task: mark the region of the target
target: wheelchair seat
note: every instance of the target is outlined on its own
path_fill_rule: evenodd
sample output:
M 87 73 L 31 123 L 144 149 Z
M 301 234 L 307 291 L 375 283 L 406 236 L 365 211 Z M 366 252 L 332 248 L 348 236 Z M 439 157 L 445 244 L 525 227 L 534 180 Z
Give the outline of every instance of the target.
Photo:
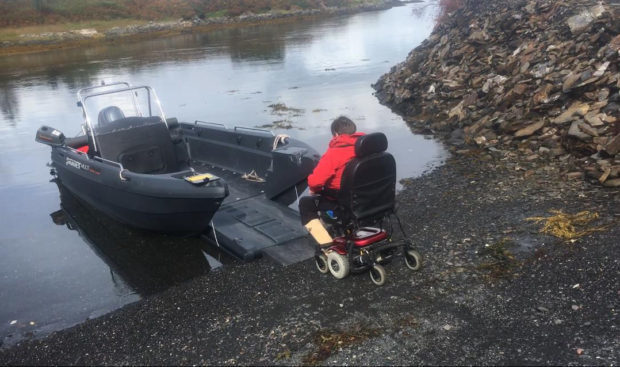
M 341 217 L 343 223 L 352 222 L 357 226 L 371 224 L 383 219 L 387 215 L 394 212 L 395 204 L 396 166 L 394 157 L 386 151 L 388 144 L 386 136 L 382 133 L 371 133 L 359 137 L 355 144 L 355 158 L 348 162 L 343 173 L 338 199 L 339 208 L 338 213 Z

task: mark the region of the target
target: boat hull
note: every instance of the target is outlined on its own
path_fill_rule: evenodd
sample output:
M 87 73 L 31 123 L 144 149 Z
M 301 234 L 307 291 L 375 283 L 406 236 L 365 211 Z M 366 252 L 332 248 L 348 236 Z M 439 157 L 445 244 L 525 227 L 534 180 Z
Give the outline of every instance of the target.
M 228 193 L 226 182 L 212 182 L 204 186 L 195 186 L 182 179 L 183 173 L 155 175 L 136 174 L 128 171 L 121 173 L 120 167 L 97 160 L 65 147 L 53 147 L 52 152 L 52 160 L 60 183 L 81 199 L 100 211 L 121 222 L 137 228 L 164 233 L 195 234 L 203 232 L 208 229 L 211 219 Z

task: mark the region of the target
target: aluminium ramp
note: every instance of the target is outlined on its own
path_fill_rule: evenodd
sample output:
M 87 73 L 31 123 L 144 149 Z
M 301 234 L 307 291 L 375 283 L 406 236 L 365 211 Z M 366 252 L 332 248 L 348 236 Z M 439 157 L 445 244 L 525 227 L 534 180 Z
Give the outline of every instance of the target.
M 215 239 L 213 233 L 209 234 L 209 238 L 217 243 L 221 248 L 246 261 L 265 255 L 277 263 L 285 266 L 312 258 L 315 254 L 315 246 L 300 222 L 298 213 L 286 206 L 268 199 L 263 194 L 232 201 L 226 201 L 212 219 L 215 230 Z

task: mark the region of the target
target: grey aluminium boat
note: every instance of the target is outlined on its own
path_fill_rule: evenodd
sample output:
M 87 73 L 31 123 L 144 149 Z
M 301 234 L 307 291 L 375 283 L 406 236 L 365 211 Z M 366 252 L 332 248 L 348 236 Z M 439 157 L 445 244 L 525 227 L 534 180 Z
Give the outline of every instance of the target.
M 179 122 L 174 118 L 166 118 L 154 90 L 147 86 L 132 86 L 127 83 L 116 83 L 81 89 L 78 93 L 78 103 L 84 115 L 83 135 L 73 138 L 66 138 L 63 133 L 51 127 L 43 126 L 37 131 L 36 141 L 51 146 L 52 164 L 60 183 L 78 197 L 104 213 L 128 225 L 154 231 L 172 233 L 202 233 L 208 228 L 211 220 L 230 192 L 229 182 L 221 176 L 237 177 L 243 174 L 262 183 L 260 191 L 267 199 L 289 201 L 291 190 L 302 184 L 315 165 L 318 155 L 312 148 L 295 139 L 275 136 L 270 131 L 242 128 L 229 129 L 222 125 L 197 121 L 191 123 Z M 243 180 L 234 180 L 244 185 Z

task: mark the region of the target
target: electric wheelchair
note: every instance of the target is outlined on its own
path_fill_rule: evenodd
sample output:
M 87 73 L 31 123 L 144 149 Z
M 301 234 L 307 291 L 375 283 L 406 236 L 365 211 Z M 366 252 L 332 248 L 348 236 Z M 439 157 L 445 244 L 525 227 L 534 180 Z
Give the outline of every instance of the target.
M 420 269 L 422 264 L 421 256 L 414 248 L 412 243 L 407 237 L 395 210 L 396 168 L 395 161 L 392 155 L 386 152 L 388 142 L 384 133 L 371 133 L 358 138 L 355 145 L 355 158 L 348 162 L 344 169 L 340 189 L 334 198 L 336 202 L 336 208 L 332 211 L 321 212 L 320 217 L 333 239 L 333 244 L 326 249 L 318 250 L 314 260 L 320 273 L 330 273 L 339 280 L 350 274 L 369 270 L 371 281 L 377 285 L 384 285 L 386 278 L 386 272 L 383 266 L 391 261 L 400 251 L 403 255 L 406 266 L 410 269 L 416 271 Z M 404 238 L 396 241 L 392 238 L 395 223 L 399 228 Z

